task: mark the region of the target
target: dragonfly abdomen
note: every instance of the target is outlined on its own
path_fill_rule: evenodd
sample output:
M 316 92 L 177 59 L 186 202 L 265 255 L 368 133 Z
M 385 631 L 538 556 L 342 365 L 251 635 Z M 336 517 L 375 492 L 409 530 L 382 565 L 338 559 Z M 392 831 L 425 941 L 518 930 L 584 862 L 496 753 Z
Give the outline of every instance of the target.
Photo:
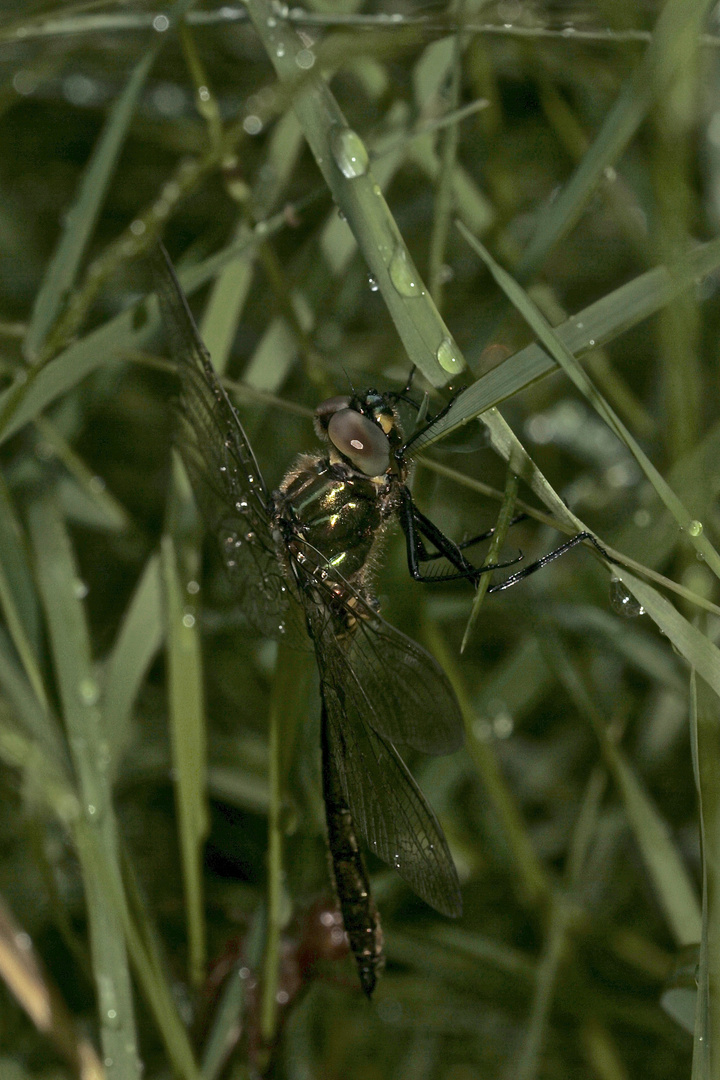
M 359 847 L 353 819 L 342 792 L 329 745 L 327 719 L 323 704 L 321 727 L 323 792 L 324 797 L 329 849 L 332 873 L 346 933 L 357 964 L 361 986 L 368 999 L 372 995 L 378 976 L 384 965 L 382 931 L 378 911 L 372 898 L 366 867 Z

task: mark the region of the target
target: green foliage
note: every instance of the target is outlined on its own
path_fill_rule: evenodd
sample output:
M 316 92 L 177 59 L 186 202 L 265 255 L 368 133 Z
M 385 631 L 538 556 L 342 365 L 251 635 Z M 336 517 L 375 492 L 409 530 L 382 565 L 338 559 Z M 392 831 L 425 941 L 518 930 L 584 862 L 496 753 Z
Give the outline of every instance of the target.
M 708 2 L 585 6 L 560 23 L 552 12 L 507 0 L 490 7 L 462 1 L 418 16 L 348 4 L 297 9 L 255 0 L 242 9 L 179 2 L 159 13 L 146 5 L 66 6 L 0 15 L 0 466 L 0 1078 L 159 1077 L 483 1077 L 713 1078 L 720 1071 L 717 892 L 720 654 L 716 645 L 720 462 L 717 370 L 720 174 L 718 114 L 708 111 L 720 40 L 705 36 Z M 420 508 L 458 541 L 500 523 L 491 561 L 536 560 L 578 530 L 590 529 L 611 558 L 584 544 L 511 590 L 477 598 L 462 583 L 421 587 L 408 577 L 400 536 L 390 536 L 377 584 L 385 615 L 435 651 L 454 683 L 466 722 L 466 748 L 451 758 L 410 761 L 451 842 L 463 885 L 465 915 L 456 925 L 433 914 L 379 861 L 370 866 L 384 927 L 388 966 L 370 1006 L 361 998 L 351 960 L 336 955 L 320 799 L 317 695 L 309 658 L 262 641 L 242 617 L 209 539 L 203 549 L 191 496 L 171 454 L 173 375 L 164 355 L 147 256 L 162 235 L 271 488 L 298 453 L 316 446 L 310 416 L 319 399 L 355 386 L 401 387 L 413 362 L 432 414 L 447 400 L 446 382 L 464 388 L 419 454 L 413 489 Z

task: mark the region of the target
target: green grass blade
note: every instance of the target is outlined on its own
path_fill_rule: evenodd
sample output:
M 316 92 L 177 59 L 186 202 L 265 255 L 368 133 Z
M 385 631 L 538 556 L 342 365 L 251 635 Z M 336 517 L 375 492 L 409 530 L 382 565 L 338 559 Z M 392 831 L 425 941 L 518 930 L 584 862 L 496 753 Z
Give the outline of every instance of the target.
M 720 265 L 720 240 L 713 240 L 694 249 L 679 266 L 657 267 L 639 276 L 605 296 L 553 329 L 555 333 L 572 353 L 580 355 L 588 349 L 609 342 L 658 311 L 682 290 L 694 288 L 698 280 L 715 271 Z M 458 396 L 450 410 L 433 429 L 428 443 L 436 441 L 541 378 L 557 370 L 557 362 L 540 344 L 532 343 L 518 352 L 489 372 Z
M 30 530 L 40 589 L 74 768 L 85 817 L 76 837 L 94 838 L 90 845 L 79 839 L 79 854 L 85 890 L 103 1054 L 114 1062 L 117 1075 L 125 1080 L 141 1080 L 130 975 L 122 923 L 114 906 L 108 902 L 91 849 L 96 844 L 112 875 L 120 882 L 116 825 L 107 770 L 109 756 L 99 701 L 99 689 L 95 676 L 83 606 L 76 589 L 78 573 L 69 539 L 56 504 L 50 496 L 34 500 L 29 511 Z
M 82 260 L 94 228 L 141 93 L 160 47 L 159 40 L 136 65 L 122 92 L 112 106 L 107 121 L 85 170 L 76 200 L 66 215 L 62 234 L 54 254 L 49 262 L 34 304 L 30 325 L 24 343 L 26 356 L 32 361 L 37 355 L 45 338 L 62 307 L 65 298 L 72 289 Z
M 384 298 L 409 358 L 433 385 L 440 386 L 466 366 L 461 353 L 440 316 L 425 287 L 369 165 L 368 153 L 359 136 L 349 128 L 337 102 L 322 76 L 310 71 L 316 59 L 292 27 L 275 17 L 271 5 L 265 0 L 249 0 L 247 7 L 254 26 L 281 81 L 290 84 L 296 81 L 299 69 L 306 63 L 310 72 L 305 83 L 295 93 L 293 105 L 309 145 L 334 199 L 355 235 L 360 250 Z M 300 66 L 295 62 L 300 54 Z
M 665 505 L 688 536 L 690 541 L 716 575 L 720 578 L 720 556 L 704 534 L 702 523 L 695 520 L 649 459 L 632 435 L 595 387 L 572 353 L 550 326 L 525 291 L 494 260 L 480 242 L 473 238 L 460 226 L 471 245 L 483 259 L 498 283 L 576 387 L 581 391 L 618 438 L 625 444 Z
M 173 536 L 167 532 L 162 539 L 162 584 L 167 617 L 167 644 L 169 715 L 174 780 L 187 919 L 190 980 L 195 987 L 201 985 L 204 977 L 206 958 L 204 899 L 202 868 L 203 847 L 208 828 L 204 697 L 201 648 L 197 615 L 196 594 L 189 594 L 181 580 L 178 555 Z
M 105 713 L 112 759 L 116 763 L 129 738 L 131 713 L 135 699 L 150 666 L 163 641 L 165 630 L 165 615 L 163 606 L 159 556 L 153 555 L 148 562 L 122 620 L 113 648 L 105 667 Z
M 669 639 L 675 648 L 709 685 L 720 696 L 720 649 L 677 611 L 659 592 L 650 585 L 636 577 L 622 567 L 615 567 L 617 576 L 629 590 L 659 628 Z
M 159 331 L 160 319 L 155 298 L 136 304 L 60 352 L 50 363 L 38 368 L 20 372 L 11 386 L 0 394 L 0 443 L 5 441 L 57 399 L 76 387 L 86 376 L 113 358 L 121 359 L 124 353 L 142 349 Z M 237 258 L 252 258 L 259 244 L 287 226 L 285 213 L 279 213 L 247 238 L 233 243 L 179 277 L 184 290 L 189 296 L 211 279 L 227 264 Z

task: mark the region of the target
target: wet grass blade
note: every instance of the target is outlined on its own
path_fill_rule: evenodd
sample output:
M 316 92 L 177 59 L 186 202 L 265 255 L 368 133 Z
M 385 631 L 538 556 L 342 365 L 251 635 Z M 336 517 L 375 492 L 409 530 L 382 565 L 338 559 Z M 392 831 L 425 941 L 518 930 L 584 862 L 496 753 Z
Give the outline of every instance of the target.
M 682 290 L 694 288 L 698 280 L 714 272 L 720 265 L 720 240 L 713 240 L 692 250 L 680 265 L 654 268 L 613 291 L 553 329 L 555 333 L 572 353 L 579 355 L 596 345 L 606 344 L 658 311 Z M 534 343 L 522 349 L 482 377 L 457 398 L 449 411 L 423 440 L 424 446 L 436 441 L 545 376 L 557 370 L 557 361 L 540 344 Z
M 675 518 L 678 524 L 687 534 L 690 541 L 716 575 L 720 578 L 720 556 L 704 534 L 702 523 L 695 520 L 655 467 L 629 431 L 595 387 L 572 353 L 548 323 L 527 294 L 498 264 L 484 247 L 460 226 L 469 243 L 482 258 L 499 284 L 571 381 L 583 394 L 614 433 L 627 447 L 665 505 Z
M 76 587 L 78 573 L 70 541 L 56 503 L 50 496 L 36 499 L 29 510 L 30 533 L 64 717 L 84 815 L 82 830 L 76 830 L 92 947 L 92 963 L 97 995 L 103 1054 L 114 1062 L 116 1071 L 125 1080 L 140 1080 L 140 1071 L 130 975 L 122 922 L 115 907 L 109 902 L 91 849 L 95 844 L 120 890 L 120 870 L 118 861 L 117 830 L 108 775 L 109 756 L 84 609 Z M 81 838 L 93 838 L 89 845 Z
M 204 979 L 206 959 L 204 896 L 202 865 L 203 847 L 208 828 L 206 784 L 206 740 L 201 645 L 196 616 L 195 596 L 190 596 L 181 581 L 178 554 L 173 536 L 168 532 L 163 536 L 161 561 L 163 592 L 167 617 L 167 643 L 169 718 L 175 791 L 187 918 L 190 982 L 197 987 Z
M 369 269 L 381 292 L 409 357 L 433 385 L 440 386 L 465 367 L 465 362 L 427 291 L 370 167 L 368 152 L 359 136 L 348 127 L 339 105 L 321 74 L 314 73 L 315 56 L 289 24 L 276 18 L 268 0 L 249 0 L 247 7 L 251 20 L 282 83 L 291 85 L 297 81 L 299 69 L 308 71 L 307 77 L 294 93 L 292 103 L 314 157 L 335 201 L 347 220 Z

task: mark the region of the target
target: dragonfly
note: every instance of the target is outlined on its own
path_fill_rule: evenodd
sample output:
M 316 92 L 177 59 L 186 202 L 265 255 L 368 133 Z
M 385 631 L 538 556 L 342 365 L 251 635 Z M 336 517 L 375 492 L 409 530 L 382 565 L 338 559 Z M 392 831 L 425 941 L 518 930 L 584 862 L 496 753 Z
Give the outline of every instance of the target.
M 236 410 L 217 377 L 167 253 L 162 247 L 156 256 L 155 273 L 162 320 L 180 381 L 176 441 L 204 521 L 218 542 L 223 562 L 246 617 L 262 634 L 276 638 L 301 634 L 313 644 L 319 675 L 321 707 L 321 770 L 329 852 L 336 893 L 363 992 L 370 998 L 384 963 L 382 930 L 359 840 L 400 875 L 416 894 L 443 916 L 458 917 L 462 911 L 460 882 L 447 842 L 436 816 L 401 757 L 398 745 L 431 755 L 451 754 L 463 744 L 463 722 L 459 703 L 447 675 L 429 652 L 383 619 L 373 588 L 373 575 L 388 526 L 398 520 L 405 537 L 409 571 L 417 581 L 478 580 L 479 575 L 498 566 L 474 567 L 463 552 L 484 536 L 456 544 L 416 507 L 408 484 L 412 450 L 429 422 L 406 440 L 398 417 L 398 401 L 408 400 L 407 391 L 380 393 L 373 389 L 325 400 L 315 409 L 314 424 L 324 449 L 298 456 L 275 491 L 269 491 Z M 493 588 L 502 588 L 548 561 L 548 556 Z

